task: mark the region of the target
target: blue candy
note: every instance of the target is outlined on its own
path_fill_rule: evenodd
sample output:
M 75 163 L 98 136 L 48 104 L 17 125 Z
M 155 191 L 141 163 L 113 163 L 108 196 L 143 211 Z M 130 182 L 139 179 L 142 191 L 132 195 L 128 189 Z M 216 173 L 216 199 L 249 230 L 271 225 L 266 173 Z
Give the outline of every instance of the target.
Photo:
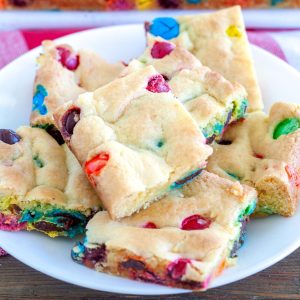
M 28 209 L 27 209 L 23 211 L 21 217 L 19 221 L 20 223 L 23 222 L 29 222 L 29 223 L 37 221 L 42 217 L 42 213 L 39 211 L 32 211 Z
M 187 0 L 188 3 L 193 4 L 197 4 L 201 3 L 201 0 Z
M 32 107 L 32 111 L 36 110 L 39 111 L 40 114 L 43 115 L 47 114 L 47 110 L 48 111 L 46 106 L 44 103 L 45 98 L 48 94 L 48 93 L 44 86 L 40 85 L 37 85 L 35 94 L 34 94 Z
M 179 24 L 174 18 L 168 17 L 160 17 L 162 18 L 157 18 L 153 20 L 152 24 L 150 26 L 150 33 L 155 36 L 159 36 L 167 40 L 169 40 L 178 36 L 180 32 L 179 31 Z
M 160 148 L 164 145 L 164 141 L 163 140 L 159 140 L 157 143 L 157 147 Z
M 272 0 L 271 3 L 273 6 L 274 6 L 283 2 L 285 0 Z
M 19 223 L 26 222 L 30 224 L 34 227 L 41 222 L 48 223 L 56 226 L 64 231 L 66 235 L 72 238 L 79 234 L 81 234 L 84 232 L 87 221 L 87 217 L 83 214 L 77 211 L 73 211 L 67 210 L 60 208 L 48 208 L 37 206 L 35 208 L 23 210 L 21 214 L 21 219 L 20 217 Z M 64 225 L 68 222 L 68 219 L 70 219 L 73 218 L 74 222 L 68 229 L 64 229 Z
M 82 256 L 83 256 L 86 249 L 86 248 L 81 242 L 77 242 L 71 252 L 71 258 L 75 261 L 83 262 L 82 261 Z

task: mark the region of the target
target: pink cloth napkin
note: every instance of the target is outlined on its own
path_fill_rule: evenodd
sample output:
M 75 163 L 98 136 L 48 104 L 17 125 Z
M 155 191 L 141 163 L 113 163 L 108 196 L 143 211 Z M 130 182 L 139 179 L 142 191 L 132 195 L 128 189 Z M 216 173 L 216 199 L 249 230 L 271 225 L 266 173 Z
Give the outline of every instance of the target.
M 53 39 L 85 29 L 59 30 L 48 29 L 50 30 L 26 30 L 0 31 L 0 69 L 19 56 L 31 49 L 40 45 L 43 40 L 48 39 Z M 254 44 L 270 52 L 293 66 L 300 71 L 300 30 L 274 31 L 248 30 L 248 36 L 250 43 Z M 7 254 L 4 250 L 0 248 L 0 257 Z
M 0 68 L 1 68 L 14 59 L 31 49 L 39 45 L 45 39 L 53 39 L 85 29 L 74 29 L 70 30 L 64 29 L 60 30 L 56 29 L 50 29 L 48 30 L 26 30 L 0 31 Z M 249 41 L 254 44 L 272 53 L 290 64 L 300 71 L 300 30 L 272 31 L 252 30 L 248 30 Z

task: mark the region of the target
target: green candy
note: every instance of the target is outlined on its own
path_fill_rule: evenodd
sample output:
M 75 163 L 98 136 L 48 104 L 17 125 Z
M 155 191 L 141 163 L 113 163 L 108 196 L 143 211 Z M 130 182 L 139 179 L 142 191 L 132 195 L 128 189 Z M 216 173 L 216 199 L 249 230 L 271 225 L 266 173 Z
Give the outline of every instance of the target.
M 233 173 L 226 171 L 225 171 L 229 176 L 238 181 L 242 180 L 241 179 L 241 177 Z
M 44 166 L 44 164 L 42 160 L 40 159 L 38 155 L 35 155 L 33 158 L 35 165 L 39 168 L 43 168 Z
M 254 211 L 256 207 L 256 201 L 252 202 L 249 206 L 248 205 L 244 211 L 244 215 L 248 215 L 247 216 L 252 214 Z
M 294 132 L 298 129 L 300 128 L 300 119 L 296 118 L 288 118 L 281 121 L 281 122 L 277 124 L 273 133 L 273 139 L 277 139 L 282 135 L 287 135 Z
M 50 127 L 53 126 L 54 128 L 54 125 L 47 123 L 46 124 L 42 124 L 32 125 L 33 128 L 38 128 L 46 130 Z
M 246 207 L 240 214 L 239 217 L 239 221 L 243 220 L 245 217 L 251 215 L 254 211 L 256 207 L 256 201 L 253 202 Z

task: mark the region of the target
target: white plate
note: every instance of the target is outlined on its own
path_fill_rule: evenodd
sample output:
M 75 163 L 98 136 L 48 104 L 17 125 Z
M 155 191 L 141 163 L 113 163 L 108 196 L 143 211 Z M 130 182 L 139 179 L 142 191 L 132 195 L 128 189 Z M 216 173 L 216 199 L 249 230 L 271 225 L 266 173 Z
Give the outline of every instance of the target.
M 134 294 L 170 294 L 186 292 L 187 290 L 173 289 L 157 285 L 137 282 L 99 273 L 72 262 L 70 255 L 70 250 L 75 241 L 63 238 L 51 239 L 41 234 L 25 232 L 12 233 L 0 231 L 0 245 L 12 255 L 26 264 L 46 274 L 61 280 L 85 287 L 110 292 Z M 218 287 L 244 278 L 262 270 L 282 259 L 300 246 L 299 228 L 300 224 L 300 208 L 293 218 L 285 218 L 277 216 L 252 221 L 248 228 L 248 238 L 244 246 L 239 252 L 239 258 L 237 266 L 228 269 L 212 283 L 212 287 Z M 0 72 L 0 128 L 16 128 L 20 125 L 28 123 L 31 106 L 32 86 L 35 70 L 35 58 L 41 49 L 35 49 L 15 61 Z M 143 50 L 145 43 L 143 25 L 129 25 L 97 29 L 78 33 L 59 39 L 59 42 L 70 43 L 76 48 L 86 47 L 94 49 L 110 61 L 127 60 L 140 54 Z M 254 59 L 265 104 L 268 109 L 273 102 L 280 100 L 295 102 L 299 100 L 300 75 L 294 69 L 275 57 L 256 47 L 252 47 Z

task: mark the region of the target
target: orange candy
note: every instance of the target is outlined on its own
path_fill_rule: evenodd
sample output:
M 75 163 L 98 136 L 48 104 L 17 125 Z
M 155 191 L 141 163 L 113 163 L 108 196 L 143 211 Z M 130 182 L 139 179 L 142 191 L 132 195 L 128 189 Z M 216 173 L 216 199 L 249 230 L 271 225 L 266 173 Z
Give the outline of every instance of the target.
M 85 163 L 84 169 L 87 175 L 99 175 L 102 169 L 106 166 L 107 162 L 109 159 L 109 153 L 105 152 L 101 152 Z
M 226 268 L 227 262 L 226 264 L 226 259 L 224 259 L 220 264 L 215 273 L 215 276 L 217 276 L 221 275 L 225 268 Z

